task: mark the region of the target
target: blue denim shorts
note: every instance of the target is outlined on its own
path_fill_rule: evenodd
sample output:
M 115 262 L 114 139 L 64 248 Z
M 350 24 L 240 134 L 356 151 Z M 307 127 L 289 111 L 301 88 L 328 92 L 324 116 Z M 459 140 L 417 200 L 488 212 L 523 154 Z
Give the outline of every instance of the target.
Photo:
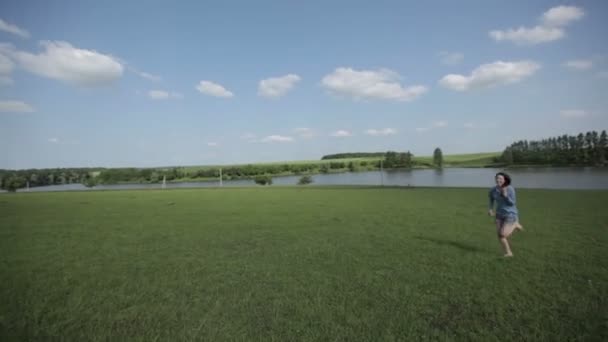
M 501 215 L 497 214 L 496 217 L 497 224 L 498 223 L 506 223 L 510 224 L 518 222 L 518 216 L 516 215 Z

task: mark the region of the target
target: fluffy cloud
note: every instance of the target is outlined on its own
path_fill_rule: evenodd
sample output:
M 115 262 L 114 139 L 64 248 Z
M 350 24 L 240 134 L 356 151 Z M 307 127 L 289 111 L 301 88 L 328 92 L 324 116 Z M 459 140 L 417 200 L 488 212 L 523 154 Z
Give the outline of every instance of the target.
M 330 136 L 335 137 L 350 137 L 354 135 L 350 132 L 346 130 L 337 130 L 339 131 L 332 132 L 330 135 Z
M 444 51 L 439 53 L 439 56 L 441 60 L 441 63 L 447 65 L 454 65 L 458 64 L 462 62 L 464 58 L 464 54 L 463 54 L 459 52 L 446 52 Z
M 29 38 L 30 36 L 29 32 L 25 30 L 18 27 L 18 26 L 5 22 L 4 20 L 0 19 L 0 31 L 4 31 L 18 36 L 22 38 Z
M 560 111 L 560 114 L 563 118 L 574 119 L 587 117 L 590 114 L 585 111 L 586 110 L 576 109 L 568 109 Z
M 226 89 L 222 86 L 218 84 L 208 81 L 203 80 L 195 87 L 198 91 L 204 94 L 216 97 L 229 98 L 233 97 L 235 95 Z
M 49 137 L 48 142 L 55 143 L 59 143 L 59 139 L 57 138 L 50 138 Z
M 550 9 L 543 14 L 540 19 L 540 24 L 530 28 L 522 26 L 516 29 L 511 28 L 506 30 L 491 30 L 488 35 L 496 41 L 510 41 L 519 45 L 532 45 L 549 42 L 561 39 L 566 35 L 564 27 L 574 21 L 581 19 L 584 15 L 584 11 L 578 7 L 572 6 L 558 6 Z
M 44 41 L 39 44 L 46 50 L 38 54 L 33 54 L 28 52 L 16 50 L 11 47 L 3 46 L 2 50 L 16 61 L 23 69 L 37 75 L 79 85 L 90 86 L 104 85 L 112 82 L 118 79 L 122 76 L 124 68 L 119 60 L 109 55 L 102 54 L 96 51 L 92 50 L 79 49 L 66 42 L 58 41 Z
M 434 121 L 432 124 L 433 127 L 438 128 L 442 127 L 446 127 L 448 126 L 448 122 L 443 120 L 439 121 Z
M 386 128 L 384 129 L 369 129 L 365 131 L 366 136 L 367 135 L 374 136 L 381 136 L 394 135 L 398 132 L 395 129 L 391 128 Z
M 295 84 L 301 80 L 299 76 L 295 74 L 290 74 L 280 77 L 270 78 L 259 81 L 258 91 L 258 95 L 265 97 L 272 98 L 276 98 L 280 97 L 284 95 L 293 88 Z
M 388 69 L 370 70 L 363 70 L 359 71 L 351 68 L 337 68 L 332 73 L 325 76 L 322 80 L 322 85 L 331 92 L 340 95 L 351 97 L 355 99 L 373 99 L 403 101 L 411 101 L 423 94 L 428 90 L 426 86 L 418 85 L 407 87 L 402 86 L 398 81 L 401 77 L 396 73 Z
M 183 98 L 183 95 L 179 93 L 175 92 L 169 92 L 162 90 L 149 90 L 148 95 L 151 99 L 158 100 L 176 99 L 180 99 Z
M 208 141 L 207 146 L 211 147 L 215 147 L 219 146 L 219 143 L 215 142 L 209 142 Z
M 548 26 L 563 26 L 567 25 L 572 22 L 581 19 L 584 15 L 584 11 L 580 8 L 573 6 L 558 6 L 550 9 L 543 14 L 541 18 L 543 25 Z
M 0 112 L 11 112 L 15 113 L 22 112 L 33 112 L 34 108 L 30 105 L 21 101 L 11 100 L 3 100 L 1 101 L 0 102 Z
M 532 28 L 520 27 L 516 29 L 498 30 L 490 31 L 489 35 L 496 41 L 511 41 L 519 45 L 531 45 L 558 40 L 564 37 L 565 33 L 562 28 L 538 26 Z
M 590 60 L 572 60 L 564 63 L 563 66 L 573 69 L 578 70 L 587 70 L 592 68 L 593 64 L 594 63 Z
M 505 62 L 501 61 L 497 61 L 492 63 L 482 65 L 477 68 L 468 76 L 456 74 L 449 74 L 443 77 L 438 83 L 447 88 L 458 91 L 464 91 L 472 89 L 487 88 L 493 87 L 499 85 L 516 83 L 533 74 L 540 68 L 540 65 L 532 61 Z
M 294 140 L 293 138 L 288 136 L 275 135 L 271 135 L 266 137 L 261 140 L 263 142 L 291 142 Z

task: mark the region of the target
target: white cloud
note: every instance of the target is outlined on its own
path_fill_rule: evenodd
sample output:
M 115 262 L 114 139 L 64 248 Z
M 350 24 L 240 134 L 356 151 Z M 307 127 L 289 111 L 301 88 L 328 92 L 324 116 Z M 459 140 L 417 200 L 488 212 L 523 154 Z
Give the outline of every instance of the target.
M 421 133 L 430 130 L 430 128 L 428 127 L 418 127 L 417 126 L 416 131 Z
M 403 101 L 410 101 L 415 99 L 427 91 L 427 87 L 420 85 L 405 87 L 401 85 L 398 81 L 401 77 L 396 73 L 388 69 L 370 70 L 363 70 L 359 71 L 351 68 L 345 68 L 341 67 L 336 69 L 331 73 L 322 78 L 322 85 L 331 92 L 339 95 L 343 95 L 351 97 L 355 99 L 373 99 Z
M 175 92 L 169 92 L 162 90 L 149 90 L 148 95 L 151 99 L 158 100 L 176 99 L 180 99 L 183 98 L 183 95 L 179 93 Z
M 561 109 L 560 114 L 563 118 L 574 119 L 587 117 L 590 114 L 584 110 L 578 109 L 565 109 L 567 110 L 562 110 Z
M 215 147 L 219 146 L 219 143 L 215 142 L 209 142 L 208 141 L 207 146 L 211 147 Z
M 5 75 L 10 74 L 14 68 L 14 63 L 6 56 L 2 54 L 0 54 L 0 74 Z
M 449 52 L 443 51 L 439 53 L 439 57 L 441 58 L 441 63 L 445 65 L 455 65 L 461 63 L 464 59 L 464 54 L 459 52 Z
M 565 33 L 562 28 L 538 26 L 532 28 L 520 27 L 516 29 L 500 30 L 494 30 L 489 32 L 490 37 L 497 41 L 511 41 L 519 45 L 531 45 L 558 40 L 564 37 Z
M 563 64 L 563 66 L 573 69 L 578 70 L 587 70 L 593 67 L 593 62 L 590 60 L 584 60 L 580 59 L 578 60 L 574 60 L 568 61 Z
M 466 123 L 462 126 L 465 128 L 476 128 L 476 124 L 471 122 L 467 122 L 469 123 Z
M 314 137 L 315 135 L 315 133 L 309 128 L 305 128 L 301 127 L 303 128 L 296 128 L 294 131 L 302 138 L 304 138 L 309 139 Z
M 79 85 L 90 86 L 96 86 L 110 83 L 116 80 L 122 76 L 124 68 L 119 60 L 109 55 L 102 54 L 93 50 L 79 49 L 66 42 L 58 41 L 43 41 L 39 43 L 46 50 L 38 54 L 33 54 L 28 52 L 15 50 L 11 47 L 4 46 L 3 50 L 19 64 L 24 69 L 34 74 L 45 77 Z
M 144 72 L 132 67 L 129 67 L 129 70 L 142 78 L 155 82 L 157 82 L 161 81 L 161 77 L 150 73 Z
M 49 137 L 48 142 L 55 143 L 59 143 L 59 139 L 57 138 L 50 138 Z
M 7 57 L 2 54 L 0 54 L 0 86 L 5 86 L 13 84 L 13 80 L 10 76 L 14 67 L 14 63 Z
M 195 87 L 198 91 L 204 94 L 216 97 L 229 98 L 233 97 L 235 95 L 226 89 L 222 86 L 218 84 L 208 81 L 203 80 Z
M 335 137 L 350 137 L 354 135 L 350 132 L 346 130 L 339 130 L 330 134 L 330 136 Z
M 572 22 L 580 19 L 584 16 L 584 12 L 581 8 L 573 6 L 558 6 L 550 9 L 543 14 L 541 18 L 542 23 L 547 26 L 565 26 Z
M 437 128 L 446 127 L 448 126 L 448 122 L 443 120 L 439 121 L 434 121 L 432 125 L 433 127 Z
M 293 88 L 295 84 L 301 80 L 299 76 L 295 74 L 289 74 L 284 76 L 272 78 L 264 79 L 259 82 L 258 91 L 258 95 L 261 96 L 271 98 L 276 98 L 280 97 L 284 95 Z
M 1 100 L 0 103 L 0 112 L 11 112 L 15 113 L 20 112 L 33 112 L 34 108 L 30 105 L 21 101 L 11 100 Z
M 365 134 L 372 136 L 381 136 L 394 135 L 398 132 L 395 129 L 391 128 L 387 128 L 383 129 L 369 129 L 365 131 Z
M 482 65 L 478 67 L 468 76 L 456 74 L 450 74 L 443 77 L 438 83 L 447 88 L 458 91 L 464 91 L 472 89 L 487 88 L 493 87 L 499 85 L 516 83 L 533 74 L 540 68 L 540 65 L 532 61 L 525 61 L 509 62 L 498 61 L 491 63 Z
M 506 30 L 493 30 L 489 32 L 489 36 L 498 42 L 503 41 L 510 41 L 519 45 L 532 45 L 554 41 L 561 39 L 566 35 L 564 27 L 573 21 L 581 19 L 584 15 L 584 11 L 578 7 L 570 6 L 559 6 L 550 9 L 544 13 L 540 19 L 541 24 L 530 28 L 522 26 L 516 29 L 511 28 Z
M 271 135 L 266 137 L 261 140 L 263 142 L 291 142 L 294 140 L 293 138 L 288 136 L 275 135 Z
M 22 38 L 29 38 L 30 36 L 29 32 L 25 30 L 18 27 L 18 26 L 5 22 L 4 20 L 0 19 L 0 31 L 4 31 L 18 36 Z

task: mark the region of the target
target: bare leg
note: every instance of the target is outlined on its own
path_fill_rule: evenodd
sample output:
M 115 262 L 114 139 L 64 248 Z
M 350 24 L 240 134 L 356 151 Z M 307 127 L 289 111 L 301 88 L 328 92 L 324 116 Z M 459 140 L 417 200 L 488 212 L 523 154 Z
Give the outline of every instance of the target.
M 502 228 L 499 232 L 499 235 L 500 233 L 502 237 L 506 238 L 510 237 L 517 228 L 518 224 L 519 223 L 509 223 L 505 222 L 502 224 Z
M 504 256 L 507 257 L 512 257 L 513 255 L 509 243 L 507 239 L 513 232 L 515 228 L 515 224 L 510 224 L 503 221 L 504 220 L 497 219 L 496 221 L 498 237 L 501 244 L 505 253 Z
M 502 245 L 505 252 L 504 256 L 507 257 L 512 257 L 513 255 L 508 241 L 506 237 L 501 237 L 500 239 L 501 245 Z

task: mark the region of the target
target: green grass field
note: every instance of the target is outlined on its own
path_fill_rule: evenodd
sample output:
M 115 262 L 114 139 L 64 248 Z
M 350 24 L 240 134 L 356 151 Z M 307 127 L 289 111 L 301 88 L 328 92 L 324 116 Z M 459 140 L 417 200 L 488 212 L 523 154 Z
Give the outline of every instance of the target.
M 389 341 L 444 340 L 519 341 L 608 340 L 608 191 L 519 190 L 518 196 L 522 222 L 527 230 L 513 236 L 514 259 L 503 259 L 491 219 L 485 215 L 487 192 L 483 189 L 314 188 L 265 188 L 0 194 L 0 340 L 127 340 L 138 341 L 225 340 L 260 341 Z

